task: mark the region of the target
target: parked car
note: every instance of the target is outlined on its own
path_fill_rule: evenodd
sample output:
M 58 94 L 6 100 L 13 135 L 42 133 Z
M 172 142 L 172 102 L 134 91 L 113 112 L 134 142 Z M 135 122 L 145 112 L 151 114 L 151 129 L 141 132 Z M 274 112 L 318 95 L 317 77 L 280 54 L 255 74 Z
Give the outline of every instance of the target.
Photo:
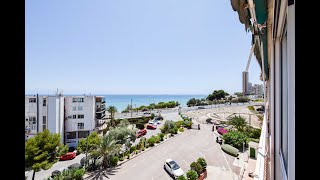
M 142 114 L 152 114 L 150 112 L 146 111 Z
M 56 177 L 54 176 L 59 176 L 63 171 L 69 169 L 67 167 L 63 167 L 59 169 L 52 172 L 51 177 L 52 178 Z
M 148 124 L 153 124 L 154 122 L 154 120 L 150 120 L 149 119 Z
M 75 158 L 76 157 L 76 153 L 74 152 L 67 152 L 67 153 L 61 156 L 60 159 L 60 160 L 64 161 L 62 160 L 70 160 Z
M 78 150 L 77 151 L 75 147 L 69 147 L 68 152 L 75 152 L 77 156 L 78 155 L 80 154 Z
M 143 130 L 138 130 L 136 134 L 137 138 L 138 138 L 146 134 L 147 132 L 147 130 L 145 129 L 141 129 Z
M 180 176 L 184 176 L 184 172 L 176 162 L 171 159 L 167 159 L 164 164 L 164 168 L 170 175 L 172 177 L 175 179 L 176 179 Z
M 147 124 L 147 129 L 156 129 L 158 127 L 156 125 L 152 124 Z
M 68 169 L 72 169 L 76 168 L 77 169 L 82 167 L 83 166 L 79 163 L 75 163 L 70 165 L 69 164 Z

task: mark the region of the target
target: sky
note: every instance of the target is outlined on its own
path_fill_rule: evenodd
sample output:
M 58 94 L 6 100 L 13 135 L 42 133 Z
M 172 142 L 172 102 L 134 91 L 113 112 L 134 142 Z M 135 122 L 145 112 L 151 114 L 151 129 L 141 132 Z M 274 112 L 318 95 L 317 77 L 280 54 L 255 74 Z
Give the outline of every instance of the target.
M 244 25 L 240 23 L 237 12 L 233 11 L 229 0 L 133 0 L 97 0 L 93 1 L 77 0 L 57 0 L 53 1 L 34 0 L 25 2 L 25 94 L 53 94 L 57 89 L 62 90 L 64 94 L 190 94 L 208 94 L 216 90 L 222 89 L 229 93 L 242 92 L 242 71 L 245 70 L 251 46 L 251 33 L 245 31 Z M 260 74 L 260 68 L 254 56 L 252 57 L 249 69 L 249 81 L 255 84 L 262 84 L 259 78 Z

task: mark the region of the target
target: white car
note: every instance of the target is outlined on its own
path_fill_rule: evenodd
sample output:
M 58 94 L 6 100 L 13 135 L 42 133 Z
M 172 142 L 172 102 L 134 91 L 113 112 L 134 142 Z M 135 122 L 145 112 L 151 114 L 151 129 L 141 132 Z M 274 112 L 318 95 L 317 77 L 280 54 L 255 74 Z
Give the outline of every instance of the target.
M 184 176 L 184 172 L 176 162 L 171 159 L 167 159 L 164 164 L 164 168 L 170 175 L 171 176 L 175 179 L 176 179 L 180 176 Z

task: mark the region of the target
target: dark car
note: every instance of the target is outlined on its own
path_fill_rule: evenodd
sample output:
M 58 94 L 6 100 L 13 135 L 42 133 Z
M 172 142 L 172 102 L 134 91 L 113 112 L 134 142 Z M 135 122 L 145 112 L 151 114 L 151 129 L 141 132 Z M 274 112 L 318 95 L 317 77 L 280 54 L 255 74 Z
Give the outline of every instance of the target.
M 82 167 L 82 165 L 78 163 L 74 163 L 75 164 L 71 164 L 69 167 L 68 165 L 68 169 L 72 169 L 76 168 L 77 169 Z

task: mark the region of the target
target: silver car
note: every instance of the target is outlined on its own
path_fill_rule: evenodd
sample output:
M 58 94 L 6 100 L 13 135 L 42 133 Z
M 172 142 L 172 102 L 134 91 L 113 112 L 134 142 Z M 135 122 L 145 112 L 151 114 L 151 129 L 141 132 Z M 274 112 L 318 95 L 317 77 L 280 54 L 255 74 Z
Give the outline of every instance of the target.
M 171 176 L 175 179 L 176 179 L 180 176 L 184 176 L 184 172 L 176 162 L 171 159 L 167 159 L 164 164 L 164 168 L 170 175 Z

